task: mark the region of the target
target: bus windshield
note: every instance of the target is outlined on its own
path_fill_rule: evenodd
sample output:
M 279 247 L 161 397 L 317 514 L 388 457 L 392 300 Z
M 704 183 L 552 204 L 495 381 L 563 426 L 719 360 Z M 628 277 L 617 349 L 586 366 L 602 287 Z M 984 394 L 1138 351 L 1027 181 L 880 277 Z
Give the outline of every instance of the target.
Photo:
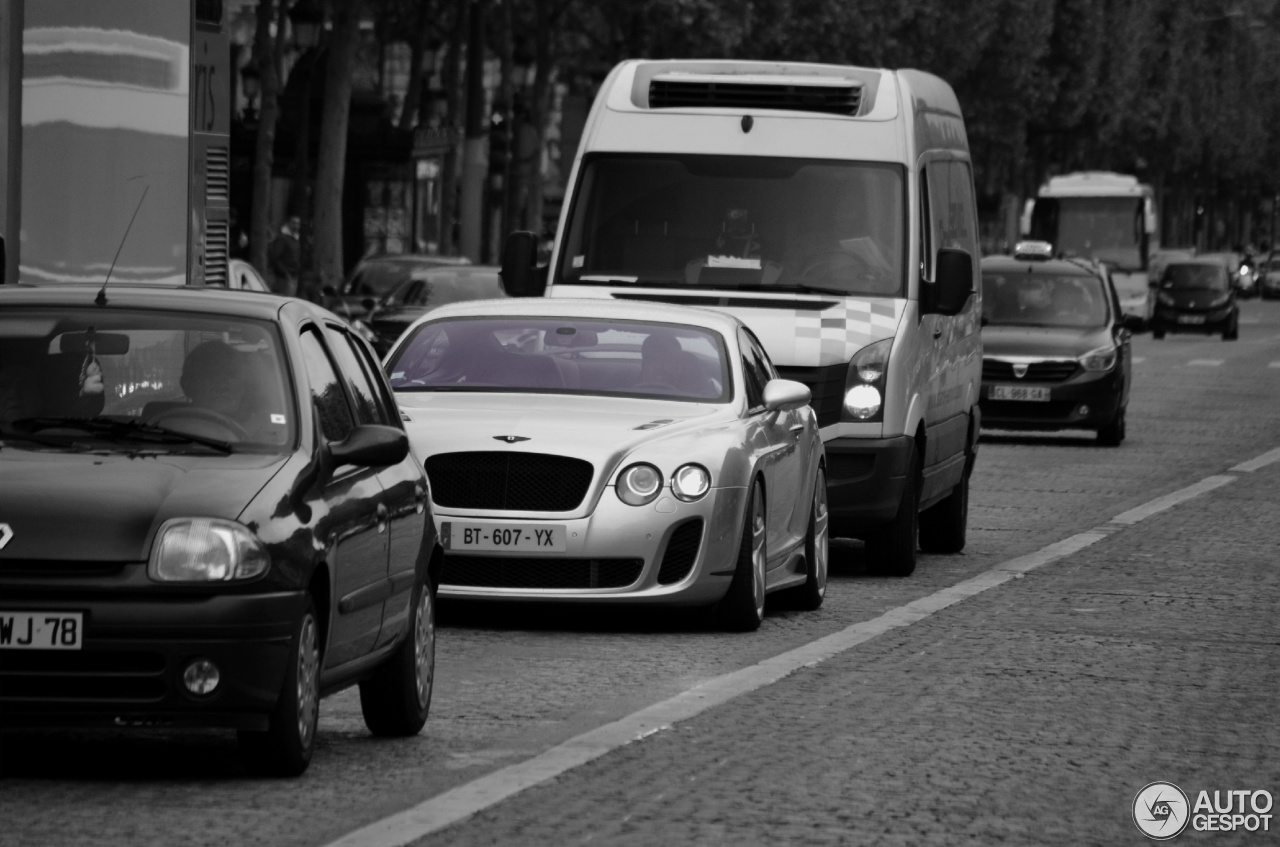
M 1068 197 L 1064 198 L 1038 198 L 1034 205 L 1031 238 L 1051 242 L 1058 254 L 1104 261 L 1123 271 L 1143 270 L 1146 266 L 1146 252 L 1144 244 L 1144 208 L 1142 199 L 1133 197 Z
M 902 296 L 905 289 L 905 201 L 903 167 L 891 164 L 781 158 L 665 154 L 597 155 L 586 159 L 560 255 L 556 282 L 573 284 L 810 291 L 873 296 Z

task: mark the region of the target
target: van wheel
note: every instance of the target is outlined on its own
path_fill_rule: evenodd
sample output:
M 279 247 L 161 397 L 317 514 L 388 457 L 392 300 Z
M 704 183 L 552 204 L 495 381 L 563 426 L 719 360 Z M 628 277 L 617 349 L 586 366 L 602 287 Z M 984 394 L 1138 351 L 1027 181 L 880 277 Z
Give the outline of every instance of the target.
M 1238 318 L 1233 320 L 1230 326 L 1227 330 L 1224 330 L 1222 337 L 1224 341 L 1234 341 L 1239 339 L 1239 333 Z
M 764 496 L 757 484 L 753 483 L 748 493 L 748 506 L 745 512 L 735 570 L 728 591 L 715 607 L 715 616 L 720 626 L 731 631 L 747 632 L 757 630 L 764 619 L 766 567 L 766 524 Z
M 360 683 L 359 690 L 362 713 L 367 727 L 373 735 L 385 737 L 404 737 L 416 735 L 426 723 L 432 695 L 435 665 L 435 603 L 434 592 L 424 578 L 420 577 L 413 591 L 409 631 L 397 650 L 374 676 Z
M 972 457 L 968 457 L 961 480 L 946 498 L 920 513 L 919 518 L 919 546 L 922 551 L 928 553 L 953 554 L 961 551 L 965 548 L 969 498 L 969 486 L 973 463 Z
M 1112 421 L 1098 430 L 1097 437 L 1098 444 L 1109 447 L 1118 447 L 1126 436 L 1126 407 L 1120 407 Z
M 318 722 L 320 664 L 321 657 L 320 633 L 314 601 L 309 595 L 297 629 L 288 661 L 284 680 L 277 704 L 270 717 L 267 732 L 239 731 L 238 738 L 242 759 L 251 771 L 258 774 L 286 777 L 298 776 L 306 770 L 312 757 Z
M 919 526 L 919 460 L 913 443 L 908 462 L 909 469 L 896 516 L 890 522 L 868 534 L 864 544 L 873 571 L 888 576 L 906 577 L 913 573 L 916 565 L 916 555 Z

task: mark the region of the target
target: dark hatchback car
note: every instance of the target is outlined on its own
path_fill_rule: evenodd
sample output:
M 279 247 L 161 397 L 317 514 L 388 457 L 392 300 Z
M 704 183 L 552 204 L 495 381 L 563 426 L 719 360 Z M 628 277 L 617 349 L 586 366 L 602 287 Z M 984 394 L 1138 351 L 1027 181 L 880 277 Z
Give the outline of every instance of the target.
M 386 295 L 365 320 L 374 334 L 373 346 L 380 356 L 384 356 L 401 335 L 414 321 L 438 307 L 446 304 L 474 300 L 504 298 L 508 296 L 502 287 L 499 266 L 463 266 L 459 267 L 440 267 L 414 271 L 411 278 Z
M 416 734 L 427 719 L 434 675 L 436 534 L 428 505 L 426 474 L 412 455 L 388 385 L 372 353 L 333 314 L 304 301 L 258 293 L 188 289 L 2 286 L 0 301 L 0 726 L 194 726 L 235 728 L 246 765 L 259 772 L 294 776 L 307 768 L 314 747 L 320 698 L 357 683 L 368 729 L 384 737 Z
M 980 405 L 983 428 L 1046 431 L 1076 429 L 1096 430 L 1100 445 L 1118 446 L 1126 436 L 1126 413 L 1131 381 L 1131 333 L 1140 319 L 1122 313 L 1116 292 L 1103 273 L 1083 261 L 1050 258 L 1047 245 L 1021 247 L 1014 257 L 989 257 L 982 260 L 984 365 Z
M 1236 287 L 1232 282 L 1227 266 L 1215 258 L 1201 257 L 1168 264 L 1156 282 L 1157 300 L 1156 313 L 1151 327 L 1153 338 L 1160 339 L 1167 333 L 1221 334 L 1224 340 L 1237 340 L 1239 335 L 1239 309 L 1236 299 Z

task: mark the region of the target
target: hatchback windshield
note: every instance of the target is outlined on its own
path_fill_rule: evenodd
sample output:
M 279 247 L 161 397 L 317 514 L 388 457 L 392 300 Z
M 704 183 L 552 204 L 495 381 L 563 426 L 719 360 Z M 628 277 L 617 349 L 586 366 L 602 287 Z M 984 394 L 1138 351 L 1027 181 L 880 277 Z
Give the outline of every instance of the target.
M 895 296 L 905 289 L 903 169 L 897 165 L 772 158 L 681 155 L 598 155 L 586 161 L 559 262 L 558 280 L 565 283 L 775 290 L 812 290 L 845 294 Z
M 0 315 L 0 438 L 34 439 L 47 444 L 79 442 L 89 439 L 152 449 L 184 449 L 214 446 L 226 451 L 277 452 L 293 444 L 295 410 L 278 334 L 272 324 L 233 317 L 147 311 L 17 308 Z
M 1229 289 L 1226 267 L 1215 264 L 1188 264 L 1171 264 L 1165 271 L 1161 279 L 1161 288 L 1168 290 L 1202 290 L 1225 291 Z
M 396 391 L 500 391 L 637 396 L 653 396 L 699 402 L 727 402 L 731 393 L 724 341 L 717 333 L 689 326 L 623 321 L 596 321 L 577 319 L 503 317 L 442 320 L 420 326 L 388 365 L 391 384 Z
M 983 270 L 983 315 L 989 325 L 1027 325 L 1053 327 L 1095 328 L 1105 325 L 1108 319 L 1105 290 L 1100 279 L 1090 276 L 1055 275 L 1019 273 L 994 273 Z

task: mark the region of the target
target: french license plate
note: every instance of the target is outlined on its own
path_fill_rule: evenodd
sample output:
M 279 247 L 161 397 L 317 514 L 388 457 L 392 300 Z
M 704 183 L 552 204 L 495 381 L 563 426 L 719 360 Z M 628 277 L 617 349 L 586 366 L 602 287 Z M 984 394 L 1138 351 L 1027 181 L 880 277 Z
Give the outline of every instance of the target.
M 564 552 L 566 548 L 565 525 L 519 524 L 490 524 L 451 521 L 442 523 L 442 544 L 446 550 L 544 552 Z
M 1045 387 L 995 385 L 990 387 L 989 399 L 996 400 L 1029 401 L 1050 401 L 1050 389 Z
M 1184 324 L 1203 324 L 1205 321 L 1205 317 L 1200 315 L 1180 315 L 1178 318 L 1178 322 Z
M 67 612 L 12 612 L 0 611 L 0 649 L 35 650 L 78 650 L 82 648 L 83 613 Z

